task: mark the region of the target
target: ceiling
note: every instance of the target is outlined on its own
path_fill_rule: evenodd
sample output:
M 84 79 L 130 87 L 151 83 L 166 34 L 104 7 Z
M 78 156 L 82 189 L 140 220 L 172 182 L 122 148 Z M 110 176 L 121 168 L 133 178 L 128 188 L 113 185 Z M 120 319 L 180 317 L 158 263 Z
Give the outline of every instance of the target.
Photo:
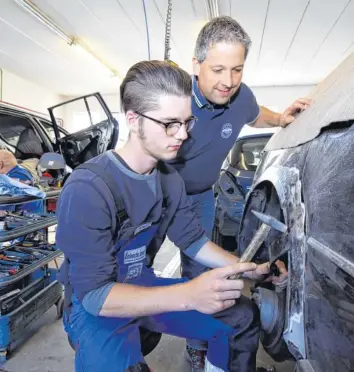
M 71 46 L 17 4 L 15 0 L 1 0 L 0 15 L 0 67 L 61 94 L 72 96 L 97 91 L 104 93 L 117 93 L 120 80 L 131 65 L 140 60 L 148 59 L 148 46 L 143 4 L 144 0 L 32 0 L 34 4 L 47 15 L 69 35 L 79 39 L 113 70 L 117 71 L 118 77 L 112 77 L 112 73 L 87 52 L 75 46 Z M 231 15 L 247 30 L 253 42 L 246 66 L 244 79 L 250 86 L 287 85 L 304 85 L 317 83 L 354 50 L 354 0 L 219 0 L 219 14 Z M 204 0 L 173 0 L 171 58 L 190 73 L 194 45 L 198 32 L 208 19 Z M 145 0 L 150 44 L 150 59 L 164 59 L 164 34 L 168 0 Z

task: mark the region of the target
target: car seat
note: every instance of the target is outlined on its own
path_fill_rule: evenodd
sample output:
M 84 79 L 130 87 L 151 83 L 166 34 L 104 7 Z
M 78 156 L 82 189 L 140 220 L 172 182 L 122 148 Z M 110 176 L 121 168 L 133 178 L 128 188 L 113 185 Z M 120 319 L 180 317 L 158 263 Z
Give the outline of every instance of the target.
M 41 140 L 32 128 L 27 128 L 21 132 L 16 148 L 15 156 L 18 159 L 24 160 L 32 158 L 37 158 L 39 159 L 44 152 Z

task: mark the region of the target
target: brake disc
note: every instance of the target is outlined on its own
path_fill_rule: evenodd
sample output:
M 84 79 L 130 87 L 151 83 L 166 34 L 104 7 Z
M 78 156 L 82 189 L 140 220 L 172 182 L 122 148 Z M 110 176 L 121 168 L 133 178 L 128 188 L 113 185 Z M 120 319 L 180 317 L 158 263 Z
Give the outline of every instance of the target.
M 293 359 L 282 337 L 285 323 L 285 307 L 286 291 L 276 292 L 263 287 L 258 287 L 252 290 L 252 299 L 257 305 L 260 311 L 261 329 L 261 341 L 265 350 L 275 361 L 280 362 L 291 359 Z

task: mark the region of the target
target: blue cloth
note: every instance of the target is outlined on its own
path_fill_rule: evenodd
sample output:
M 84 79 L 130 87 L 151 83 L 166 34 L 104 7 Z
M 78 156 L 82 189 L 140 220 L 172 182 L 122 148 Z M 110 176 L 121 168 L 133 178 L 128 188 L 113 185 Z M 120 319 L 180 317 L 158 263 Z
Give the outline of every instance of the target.
M 17 165 L 11 169 L 7 174 L 9 177 L 23 181 L 33 181 L 33 178 L 31 173 L 26 169 L 18 165 Z
M 0 175 L 0 195 L 7 196 L 24 196 L 28 195 L 37 197 L 38 198 L 45 198 L 45 193 L 37 188 L 23 183 L 18 181 L 33 181 L 33 178 L 31 174 L 28 170 L 16 165 L 5 175 Z M 18 211 L 25 210 L 30 212 L 42 214 L 44 210 L 44 206 L 43 201 L 32 201 L 34 202 L 25 203 L 16 206 L 12 205 L 5 205 L 0 207 L 1 210 L 5 210 Z
M 117 264 L 114 258 L 114 252 L 115 248 L 112 236 L 116 229 L 115 203 L 108 188 L 100 178 L 87 170 L 77 170 L 70 176 L 63 189 L 58 200 L 57 209 L 58 226 L 56 236 L 58 249 L 62 250 L 71 263 L 69 269 L 69 274 L 73 289 L 80 301 L 90 292 L 116 281 Z M 126 168 L 117 158 L 112 151 L 110 151 L 90 160 L 101 165 L 106 171 L 111 173 L 117 183 L 117 187 L 123 196 L 124 204 L 132 226 L 138 228 L 144 225 L 147 221 L 154 222 L 158 221 L 164 212 L 163 222 L 156 236 L 163 236 L 167 233 L 170 240 L 182 250 L 186 250 L 193 244 L 200 240 L 200 248 L 205 242 L 204 230 L 200 226 L 197 218 L 192 211 L 192 206 L 185 192 L 183 180 L 172 167 L 160 163 L 150 175 L 143 175 L 137 174 Z M 155 179 L 155 193 L 151 188 L 152 179 Z M 166 199 L 166 209 L 163 210 L 164 195 Z
M 0 195 L 5 196 L 34 196 L 40 198 L 45 198 L 45 193 L 37 188 L 23 183 L 14 179 L 13 179 L 6 175 L 1 174 L 0 177 Z
M 189 134 L 189 138 L 185 140 L 180 149 L 177 158 L 169 162 L 178 171 L 185 182 L 185 185 L 187 194 L 194 194 L 203 192 L 211 188 L 218 178 L 222 164 L 235 142 L 242 128 L 246 124 L 251 124 L 256 120 L 259 115 L 260 110 L 255 97 L 250 89 L 247 85 L 242 83 L 237 93 L 233 96 L 228 105 L 222 106 L 215 106 L 208 102 L 198 89 L 197 81 L 196 77 L 193 77 L 193 87 L 192 110 L 193 114 L 199 119 Z

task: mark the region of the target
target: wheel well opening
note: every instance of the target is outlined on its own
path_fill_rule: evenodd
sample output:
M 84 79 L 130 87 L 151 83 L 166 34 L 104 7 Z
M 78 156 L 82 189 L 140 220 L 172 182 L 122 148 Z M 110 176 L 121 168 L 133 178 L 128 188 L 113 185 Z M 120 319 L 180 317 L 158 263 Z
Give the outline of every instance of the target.
M 252 210 L 260 212 L 271 216 L 284 223 L 284 215 L 278 194 L 274 185 L 269 181 L 264 181 L 258 185 L 250 194 L 243 216 L 243 218 L 239 234 L 238 243 L 239 247 L 238 249 L 240 256 L 245 251 L 252 238 L 262 223 L 252 212 Z M 272 243 L 281 237 L 282 233 L 276 230 L 272 229 L 268 236 L 259 249 L 254 259 L 255 262 L 267 262 L 269 259 L 269 248 Z

